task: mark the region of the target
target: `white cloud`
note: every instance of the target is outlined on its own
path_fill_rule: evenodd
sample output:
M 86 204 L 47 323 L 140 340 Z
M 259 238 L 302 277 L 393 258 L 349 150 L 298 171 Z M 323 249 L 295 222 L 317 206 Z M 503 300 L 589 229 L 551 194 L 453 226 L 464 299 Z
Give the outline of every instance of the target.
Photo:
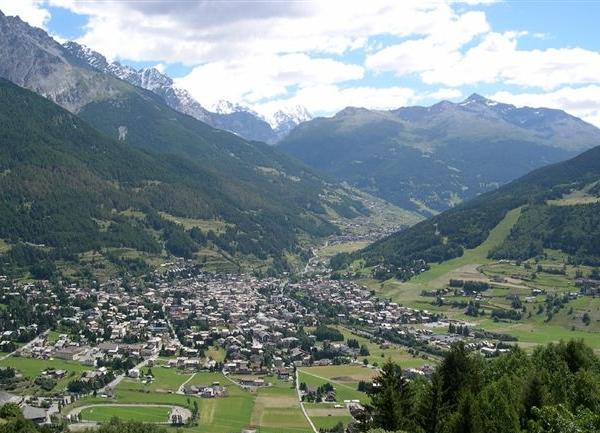
M 500 91 L 490 96 L 490 98 L 499 101 L 510 103 L 517 106 L 541 107 L 561 109 L 588 122 L 600 127 L 600 85 L 589 85 L 581 87 L 564 87 L 552 92 L 542 93 L 514 93 L 506 91 Z
M 319 85 L 302 88 L 291 97 L 284 99 L 277 99 L 255 106 L 258 112 L 268 115 L 283 106 L 301 105 L 307 108 L 311 113 L 325 115 L 334 113 L 348 106 L 357 107 L 366 107 L 374 109 L 391 109 L 415 103 L 419 98 L 413 89 L 402 87 L 389 87 L 379 88 L 362 86 L 343 88 L 331 84 L 327 85 Z
M 427 93 L 423 97 L 423 99 L 427 98 L 437 100 L 447 100 L 459 98 L 463 96 L 463 92 L 459 89 L 453 88 L 443 88 Z
M 162 73 L 165 73 L 167 66 L 163 63 L 159 63 L 155 65 L 152 67 Z
M 50 18 L 49 10 L 45 9 L 43 0 L 0 0 L 0 9 L 6 16 L 19 16 L 24 21 L 35 27 L 45 28 Z
M 226 61 L 235 57 L 282 53 L 312 52 L 338 54 L 365 46 L 370 36 L 384 34 L 407 36 L 418 34 L 427 35 L 439 29 L 449 29 L 458 16 L 449 3 L 443 0 L 369 0 L 275 1 L 194 1 L 174 0 L 167 2 L 88 0 L 49 0 L 51 5 L 67 8 L 76 13 L 88 15 L 90 19 L 85 34 L 80 41 L 112 58 L 125 58 L 133 60 L 151 60 L 182 63 L 190 65 L 215 61 Z
M 462 86 L 485 83 L 501 88 L 507 84 L 524 90 L 505 94 L 518 101 L 530 98 L 540 104 L 561 108 L 599 124 L 600 115 L 591 98 L 585 95 L 585 88 L 599 101 L 597 88 L 600 83 L 600 52 L 574 47 L 541 49 L 522 49 L 519 44 L 522 37 L 552 39 L 551 33 L 494 32 L 484 12 L 474 10 L 474 6 L 492 3 L 496 0 L 334 0 L 282 1 L 243 0 L 229 1 L 200 0 L 140 1 L 86 0 L 0 0 L 0 8 L 8 15 L 18 14 L 32 25 L 44 27 L 50 18 L 47 6 L 61 7 L 89 17 L 81 42 L 113 59 L 155 62 L 161 71 L 170 63 L 180 63 L 193 67 L 191 73 L 176 81 L 208 107 L 221 99 L 228 99 L 265 110 L 277 109 L 277 104 L 303 104 L 316 113 L 330 113 L 349 105 L 377 108 L 391 108 L 433 99 L 454 99 L 462 96 Z M 399 80 L 381 88 L 376 74 L 393 71 Z M 421 82 L 412 91 L 401 84 L 404 77 L 419 78 Z M 423 84 L 440 88 L 427 91 Z M 466 3 L 470 8 L 455 7 Z M 403 41 L 390 44 L 389 39 Z
M 471 85 L 481 83 L 502 83 L 551 90 L 566 84 L 584 84 L 597 83 L 600 79 L 600 52 L 578 48 L 554 48 L 542 50 L 518 50 L 518 40 L 527 33 L 521 32 L 507 32 L 503 33 L 487 32 L 476 45 L 463 51 L 462 47 L 469 38 L 455 39 L 456 44 L 437 42 L 431 37 L 412 40 L 388 47 L 367 57 L 366 66 L 377 71 L 392 71 L 400 76 L 417 72 L 425 83 L 452 86 Z M 475 37 L 478 33 L 472 32 L 470 36 Z
M 191 73 L 177 81 L 178 85 L 189 90 L 191 94 L 203 104 L 209 106 L 222 99 L 237 101 L 249 104 L 253 104 L 263 99 L 286 96 L 290 86 L 296 86 L 309 87 L 322 84 L 328 84 L 361 79 L 364 72 L 362 67 L 358 65 L 342 63 L 328 58 L 312 58 L 305 54 L 284 54 L 259 56 L 224 62 L 214 62 L 199 66 L 193 69 Z

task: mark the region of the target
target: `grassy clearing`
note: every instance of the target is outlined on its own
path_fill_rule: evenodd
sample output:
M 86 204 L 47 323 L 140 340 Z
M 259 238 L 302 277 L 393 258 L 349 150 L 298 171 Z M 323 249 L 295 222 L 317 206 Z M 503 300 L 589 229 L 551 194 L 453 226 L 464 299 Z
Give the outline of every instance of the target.
M 127 406 L 129 407 L 111 406 L 99 406 L 83 409 L 81 412 L 81 419 L 86 421 L 105 422 L 110 421 L 113 417 L 117 417 L 123 420 L 144 422 L 151 423 L 159 423 L 169 421 L 170 408 L 162 407 L 146 407 L 142 406 L 138 407 Z
M 310 417 L 316 428 L 320 430 L 323 429 L 331 429 L 339 423 L 341 422 L 345 427 L 354 419 L 349 415 L 345 415 L 337 416 L 333 415 L 323 416 L 313 416 L 309 414 Z
M 5 253 L 9 251 L 11 247 L 11 245 L 4 240 L 2 239 L 0 239 L 0 253 Z
M 357 390 L 357 386 L 358 382 L 338 381 L 324 375 L 332 375 L 332 370 L 328 370 L 322 371 L 321 369 L 328 367 L 309 367 L 307 368 L 302 368 L 299 372 L 299 381 L 303 382 L 312 387 L 317 387 L 326 383 L 330 383 L 334 386 L 336 393 L 336 400 L 341 403 L 345 400 L 359 400 L 363 402 L 368 402 L 368 395 Z M 337 378 L 342 377 L 343 373 L 342 369 L 335 371 L 334 376 Z
M 64 390 L 70 381 L 78 379 L 82 372 L 90 370 L 92 368 L 78 363 L 65 361 L 58 359 L 45 360 L 30 358 L 12 356 L 0 361 L 0 366 L 14 368 L 32 381 L 37 377 L 45 370 L 49 368 L 54 368 L 66 371 L 66 376 L 58 380 L 56 386 L 49 392 L 44 392 L 36 386 L 32 384 L 28 388 L 16 390 L 17 392 L 22 394 L 31 393 L 35 395 L 43 395 Z
M 233 392 L 234 386 L 230 386 L 230 394 L 227 398 L 204 399 L 200 399 L 200 413 L 199 426 L 191 430 L 203 433 L 230 433 L 236 431 L 240 431 L 249 425 L 254 404 L 254 395 L 249 392 L 240 390 L 239 393 Z
M 224 349 L 222 347 L 216 346 L 212 346 L 205 351 L 205 356 L 218 362 L 223 362 L 226 354 Z
M 259 426 L 261 432 L 275 433 L 282 432 L 306 432 L 310 431 L 310 427 L 301 410 L 296 391 L 291 382 L 285 382 L 275 379 L 271 381 L 272 386 L 258 389 L 251 420 L 251 425 Z
M 357 340 L 361 346 L 366 345 L 369 351 L 369 356 L 363 357 L 358 357 L 359 361 L 363 361 L 365 357 L 372 366 L 376 362 L 379 366 L 389 359 L 400 364 L 404 368 L 415 368 L 420 367 L 426 364 L 435 364 L 439 361 L 430 355 L 424 355 L 424 357 L 420 357 L 409 354 L 407 350 L 399 346 L 383 349 L 378 344 L 371 341 L 367 338 L 353 334 L 349 329 L 339 326 L 338 328 L 346 340 L 351 339 Z
M 221 373 L 196 373 L 189 384 L 207 384 L 217 381 L 227 387 L 228 397 L 209 399 L 201 399 L 178 394 L 165 389 L 176 389 L 190 376 L 180 374 L 172 370 L 153 367 L 153 373 L 158 377 L 159 371 L 165 371 L 162 375 L 162 386 L 159 378 L 154 385 L 143 387 L 139 382 L 128 379 L 124 379 L 116 389 L 116 398 L 110 401 L 122 403 L 171 404 L 186 407 L 191 409 L 194 401 L 198 401 L 200 413 L 199 425 L 185 430 L 196 433 L 228 433 L 241 430 L 249 425 L 255 399 L 255 395 L 236 386 L 227 381 Z
M 368 246 L 371 243 L 367 241 L 357 241 L 351 242 L 337 244 L 333 245 L 329 245 L 319 250 L 318 255 L 321 257 L 332 257 L 339 253 L 350 253 Z
M 490 251 L 495 247 L 500 245 L 508 235 L 513 226 L 515 225 L 521 213 L 521 208 L 510 210 L 501 222 L 491 230 L 487 239 L 480 245 L 472 249 L 466 249 L 461 257 L 449 260 L 440 264 L 432 264 L 430 270 L 419 275 L 412 280 L 412 284 L 417 284 L 426 285 L 433 282 L 438 283 L 442 280 L 446 283 L 450 278 L 449 273 L 467 265 L 480 265 L 492 262 L 487 257 Z
M 124 379 L 121 383 L 129 389 L 132 390 L 140 390 L 154 392 L 176 392 L 182 384 L 191 377 L 191 374 L 183 374 L 174 368 L 167 368 L 159 366 L 154 366 L 151 370 L 154 377 L 154 381 L 147 383 L 143 383 L 139 380 L 128 379 Z M 149 370 L 147 369 L 142 369 L 142 373 L 145 373 Z
M 217 234 L 224 233 L 227 227 L 232 227 L 232 225 L 220 220 L 210 219 L 196 219 L 180 217 L 177 217 L 164 212 L 160 212 L 160 215 L 166 219 L 174 222 L 183 226 L 187 231 L 193 228 L 197 228 L 201 230 L 205 233 L 212 231 Z

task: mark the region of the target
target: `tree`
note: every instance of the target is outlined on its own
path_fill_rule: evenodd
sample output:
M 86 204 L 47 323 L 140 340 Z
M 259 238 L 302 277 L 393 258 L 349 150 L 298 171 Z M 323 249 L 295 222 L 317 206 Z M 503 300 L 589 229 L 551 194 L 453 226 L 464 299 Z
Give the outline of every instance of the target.
M 536 372 L 529 377 L 524 387 L 522 399 L 522 406 L 523 410 L 521 418 L 521 424 L 524 428 L 527 421 L 533 417 L 533 412 L 534 408 L 542 408 L 548 399 L 548 394 L 545 386 L 538 372 Z
M 462 392 L 468 390 L 475 389 L 478 382 L 480 373 L 476 368 L 474 360 L 470 358 L 463 342 L 459 342 L 452 347 L 440 365 L 439 370 L 443 386 L 442 400 L 445 406 L 449 409 L 455 408 Z
M 22 413 L 18 405 L 17 405 L 13 403 L 8 403 L 1 406 L 0 407 L 0 418 L 6 419 L 15 418 L 20 418 L 22 417 Z
M 418 417 L 420 425 L 426 433 L 438 433 L 440 429 L 443 413 L 443 403 L 442 399 L 443 387 L 442 379 L 439 373 L 437 371 L 432 374 L 431 381 L 426 384 L 424 395 L 419 401 L 418 412 Z
M 518 393 L 518 389 L 514 383 L 506 376 L 501 379 L 486 386 L 479 394 L 477 398 L 474 423 L 476 427 L 476 431 L 482 432 L 505 433 L 520 433 L 520 422 L 518 410 L 518 406 L 514 403 Z
M 383 366 L 380 375 L 375 378 L 373 382 L 373 386 L 369 392 L 373 411 L 373 426 L 392 431 L 403 429 L 414 426 L 414 418 L 411 416 L 413 400 L 409 382 L 402 375 L 401 367 L 389 360 Z

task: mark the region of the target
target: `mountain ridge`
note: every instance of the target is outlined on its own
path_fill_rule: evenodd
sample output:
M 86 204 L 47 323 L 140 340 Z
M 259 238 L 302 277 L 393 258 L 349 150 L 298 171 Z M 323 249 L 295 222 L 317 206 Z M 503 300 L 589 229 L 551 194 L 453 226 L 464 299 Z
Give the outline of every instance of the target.
M 521 108 L 491 100 L 475 94 L 459 103 L 443 101 L 428 107 L 405 107 L 392 110 L 371 110 L 359 107 L 347 107 L 329 118 L 320 117 L 301 124 L 278 144 L 283 151 L 315 168 L 402 207 L 432 215 L 508 182 L 538 167 L 563 160 L 600 143 L 600 129 L 559 110 L 539 108 Z
M 178 111 L 189 115 L 214 127 L 234 133 L 246 139 L 274 144 L 290 132 L 297 124 L 312 118 L 305 108 L 302 116 L 298 116 L 294 111 L 290 113 L 280 110 L 269 118 L 264 117 L 249 107 L 223 100 L 214 105 L 211 110 L 204 107 L 186 90 L 176 86 L 172 78 L 154 68 L 142 68 L 137 70 L 129 66 L 116 62 L 109 63 L 103 55 L 85 46 L 73 41 L 68 41 L 63 44 L 66 50 L 75 57 L 102 72 L 110 74 L 129 83 L 153 92 L 161 96 L 170 107 Z
M 520 215 L 507 237 L 488 254 L 491 258 L 523 260 L 543 254 L 545 248 L 558 249 L 570 255 L 570 261 L 597 266 L 600 262 L 600 251 L 597 247 L 600 236 L 600 189 L 597 184 L 600 177 L 600 145 L 569 160 L 540 168 L 495 190 L 482 195 L 375 243 L 356 253 L 339 255 L 331 261 L 336 268 L 343 268 L 355 260 L 362 259 L 367 267 L 373 266 L 377 268 L 375 272 L 380 279 L 395 277 L 406 280 L 424 271 L 427 263 L 440 263 L 462 255 L 465 249 L 471 249 L 481 245 L 509 211 L 522 208 Z M 588 199 L 562 205 L 556 205 L 563 197 L 585 189 Z

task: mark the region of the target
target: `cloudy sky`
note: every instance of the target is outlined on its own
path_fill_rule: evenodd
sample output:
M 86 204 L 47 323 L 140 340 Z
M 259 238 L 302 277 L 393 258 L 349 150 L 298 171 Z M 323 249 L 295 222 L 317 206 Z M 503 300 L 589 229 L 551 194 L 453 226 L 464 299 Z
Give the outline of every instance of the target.
M 355 0 L 0 0 L 0 8 L 6 15 L 18 15 L 31 24 L 45 29 L 61 40 L 74 39 L 102 53 L 110 59 L 137 67 L 156 66 L 175 78 L 178 85 L 187 89 L 202 103 L 209 107 L 220 99 L 243 103 L 263 112 L 287 105 L 302 104 L 315 114 L 330 114 L 347 106 L 390 108 L 415 104 L 430 104 L 443 99 L 460 100 L 474 92 L 513 104 L 562 108 L 600 127 L 600 39 L 597 28 L 600 15 L 600 1 L 519 0 Z

